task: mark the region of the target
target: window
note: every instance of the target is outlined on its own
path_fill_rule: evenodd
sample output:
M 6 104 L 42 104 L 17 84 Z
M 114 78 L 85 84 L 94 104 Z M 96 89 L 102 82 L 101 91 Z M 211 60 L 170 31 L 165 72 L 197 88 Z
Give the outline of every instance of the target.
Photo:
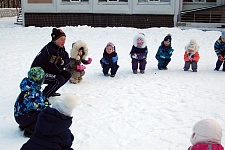
M 99 0 L 99 2 L 128 2 L 128 0 Z
M 172 0 L 138 0 L 138 2 L 170 2 Z
M 62 2 L 88 2 L 90 0 L 62 0 Z
M 216 0 L 185 0 L 182 2 L 191 2 L 196 3 L 200 2 L 204 3 L 211 2 L 216 2 Z

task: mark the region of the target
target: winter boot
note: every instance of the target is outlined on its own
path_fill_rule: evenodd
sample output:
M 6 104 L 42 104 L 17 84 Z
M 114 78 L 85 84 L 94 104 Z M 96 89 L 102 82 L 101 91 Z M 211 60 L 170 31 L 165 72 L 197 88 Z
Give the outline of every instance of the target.
M 49 96 L 53 97 L 56 96 L 60 96 L 62 94 L 58 93 L 54 92 L 56 93 L 53 93 Z
M 24 137 L 26 137 L 30 138 L 32 136 L 33 132 L 31 129 L 27 128 L 24 130 Z
M 133 74 L 137 74 L 137 70 L 133 70 Z
M 23 126 L 19 125 L 19 129 L 22 131 L 24 131 L 26 128 L 26 126 Z

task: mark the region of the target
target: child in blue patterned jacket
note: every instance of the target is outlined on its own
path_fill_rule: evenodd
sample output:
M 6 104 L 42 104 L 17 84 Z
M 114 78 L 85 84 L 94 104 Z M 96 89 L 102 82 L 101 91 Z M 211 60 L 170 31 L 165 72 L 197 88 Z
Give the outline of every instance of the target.
M 26 77 L 21 81 L 20 86 L 21 92 L 17 98 L 17 99 L 14 106 L 14 116 L 16 121 L 19 125 L 20 130 L 23 131 L 24 129 L 24 136 L 29 138 L 32 134 L 35 128 L 36 121 L 39 114 L 45 107 L 45 99 L 41 91 L 41 86 L 43 83 L 45 74 L 44 70 L 40 67 L 34 67 L 30 69 L 28 73 L 28 77 Z
M 115 77 L 117 71 L 119 67 L 118 63 L 117 65 L 118 60 L 118 56 L 116 52 L 114 44 L 112 42 L 108 42 L 104 50 L 103 56 L 100 61 L 100 63 L 103 69 L 103 72 L 104 76 L 108 76 Z M 109 73 L 109 69 L 111 74 L 111 76 Z
M 214 49 L 218 58 L 217 63 L 216 61 L 216 66 L 214 70 L 217 71 L 219 71 L 220 68 L 223 63 L 222 71 L 225 71 L 225 61 L 224 63 L 225 59 L 225 31 L 223 31 L 221 35 L 217 41 L 216 41 L 214 45 Z
M 158 49 L 157 53 L 155 57 L 158 61 L 158 69 L 161 70 L 166 70 L 168 69 L 167 66 L 171 60 L 171 57 L 174 50 L 172 48 L 171 43 L 172 37 L 171 39 L 171 34 L 168 34 L 161 43 L 161 44 Z

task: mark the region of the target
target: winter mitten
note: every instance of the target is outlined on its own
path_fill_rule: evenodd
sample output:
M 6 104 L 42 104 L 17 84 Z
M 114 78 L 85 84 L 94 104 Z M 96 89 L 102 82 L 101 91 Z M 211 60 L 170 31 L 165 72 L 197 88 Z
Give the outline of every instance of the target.
M 137 59 L 137 54 L 135 52 L 131 57 L 135 59 Z
M 88 59 L 87 63 L 90 64 L 91 64 L 92 60 L 92 58 L 88 58 Z
M 144 59 L 143 58 L 143 56 L 139 55 L 138 56 L 138 60 Z
M 165 56 L 161 55 L 159 56 L 163 59 L 165 59 Z
M 224 61 L 224 57 L 222 55 L 218 55 L 218 59 L 221 61 Z
M 63 65 L 64 63 L 63 59 L 59 56 L 52 55 L 49 57 L 49 61 L 54 64 Z
M 64 61 L 60 56 L 57 61 L 58 66 L 59 65 L 63 65 L 64 63 Z
M 77 68 L 77 70 L 81 70 L 81 71 L 85 69 L 86 69 L 86 67 L 82 65 L 78 65 Z

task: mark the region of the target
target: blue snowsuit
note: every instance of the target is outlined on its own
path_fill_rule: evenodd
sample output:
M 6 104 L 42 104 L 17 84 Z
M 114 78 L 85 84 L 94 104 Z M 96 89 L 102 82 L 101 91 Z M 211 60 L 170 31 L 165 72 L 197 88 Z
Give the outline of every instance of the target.
M 115 47 L 114 50 L 111 54 L 109 54 L 106 52 L 106 48 L 104 49 L 103 58 L 101 58 L 100 62 L 102 66 L 103 70 L 103 74 L 105 75 L 108 74 L 110 68 L 111 70 L 111 75 L 115 75 L 119 67 L 118 63 L 117 65 L 118 57 L 118 56 L 116 52 L 115 51 Z
M 74 137 L 69 128 L 71 126 L 72 122 L 72 117 L 66 116 L 62 114 L 58 111 L 55 109 L 48 107 L 40 113 L 38 119 L 36 126 L 35 131 L 29 140 L 22 146 L 21 150 L 73 150 L 73 148 L 71 148 Z
M 25 78 L 21 81 L 20 86 L 21 92 L 19 96 L 18 96 L 14 106 L 14 116 L 17 123 L 21 126 L 26 127 L 34 131 L 37 118 L 41 110 L 42 111 L 45 107 L 44 98 L 41 91 L 41 85 L 38 84 L 34 82 L 27 78 Z
M 221 37 L 215 42 L 214 47 L 214 49 L 216 53 L 216 54 L 218 57 L 218 59 L 216 63 L 216 68 L 214 69 L 219 70 L 222 64 L 223 64 L 223 69 L 221 70 L 225 71 L 225 65 L 224 61 L 221 61 L 219 57 L 220 54 L 224 59 L 225 57 L 225 42 L 222 41 Z
M 163 69 L 167 68 L 167 66 L 171 60 L 171 57 L 174 50 L 172 49 L 171 44 L 170 42 L 169 46 L 165 46 L 164 43 L 164 41 L 162 41 L 160 46 L 159 47 L 155 57 L 158 61 L 158 69 Z
M 48 84 L 43 91 L 43 95 L 47 97 L 49 97 L 54 93 L 70 79 L 71 75 L 71 74 L 69 71 L 65 70 L 64 69 L 68 66 L 70 61 L 69 56 L 64 47 L 62 48 L 57 45 L 54 41 L 50 41 L 46 46 L 45 45 L 39 53 L 35 58 L 31 66 L 32 67 L 40 66 L 45 72 L 46 73 L 45 76 L 44 84 Z M 65 62 L 62 64 L 60 64 L 56 62 L 52 62 L 51 59 L 53 57 L 59 57 Z

